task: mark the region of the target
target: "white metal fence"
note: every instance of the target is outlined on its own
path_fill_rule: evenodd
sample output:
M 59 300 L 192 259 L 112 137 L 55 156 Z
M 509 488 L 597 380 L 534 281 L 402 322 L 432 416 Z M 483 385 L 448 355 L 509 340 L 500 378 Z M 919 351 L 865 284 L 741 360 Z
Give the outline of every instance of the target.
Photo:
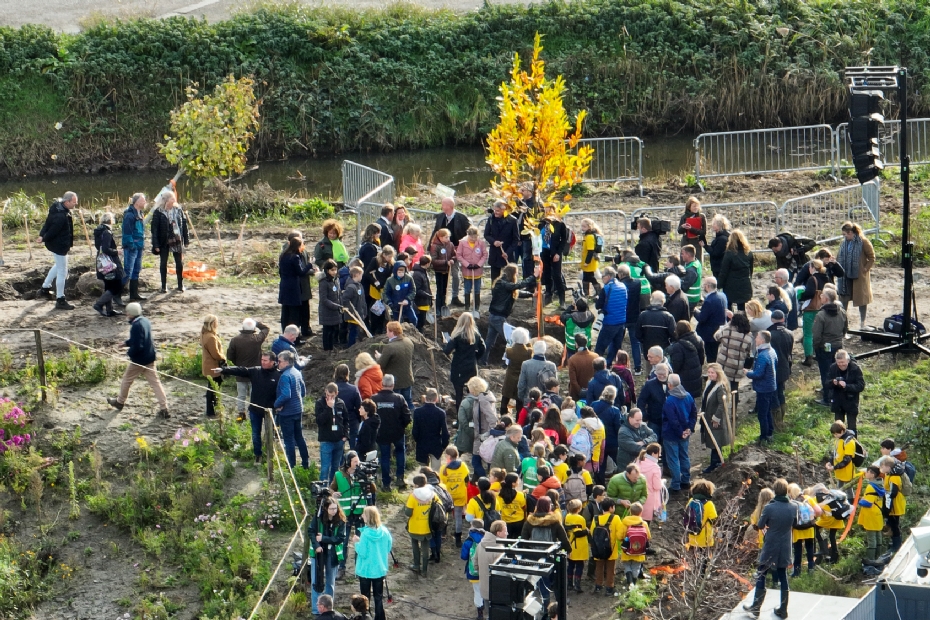
M 583 254 L 582 246 L 581 219 L 590 218 L 600 227 L 604 240 L 602 257 L 613 256 L 613 246 L 626 245 L 627 235 L 627 228 L 629 220 L 625 212 L 618 210 L 599 210 L 595 211 L 571 211 L 565 216 L 564 221 L 576 234 L 576 244 L 570 258 L 564 264 L 580 264 Z
M 813 238 L 818 244 L 838 240 L 842 236 L 840 230 L 842 223 L 847 220 L 860 223 L 867 232 L 877 232 L 879 228 L 879 185 L 874 181 L 861 185 L 852 185 L 787 200 L 783 204 L 778 210 L 777 231 L 787 230 L 794 234 Z
M 637 137 L 608 137 L 602 138 L 583 139 L 579 141 L 579 146 L 590 146 L 594 148 L 594 155 L 590 166 L 584 176 L 584 182 L 588 183 L 607 182 L 636 182 L 641 196 L 643 196 L 643 141 Z
M 695 175 L 699 184 L 702 179 L 725 176 L 734 176 L 809 170 L 834 169 L 834 156 L 835 140 L 833 128 L 825 124 L 819 125 L 743 131 L 708 133 L 699 135 L 694 141 L 695 153 Z
M 394 200 L 394 178 L 389 174 L 346 160 L 342 164 L 343 200 L 347 210 L 356 213 L 356 239 L 357 247 L 361 244 L 362 232 L 367 225 L 376 221 L 380 215 L 380 210 L 383 204 Z
M 908 133 L 908 148 L 911 165 L 930 164 L 930 118 L 908 119 L 907 125 Z M 881 158 L 886 164 L 896 166 L 900 164 L 900 148 L 901 126 L 900 121 L 886 121 L 879 129 L 879 137 Z M 842 123 L 835 130 L 835 164 L 837 170 L 853 168 L 852 157 L 848 137 L 848 123 Z

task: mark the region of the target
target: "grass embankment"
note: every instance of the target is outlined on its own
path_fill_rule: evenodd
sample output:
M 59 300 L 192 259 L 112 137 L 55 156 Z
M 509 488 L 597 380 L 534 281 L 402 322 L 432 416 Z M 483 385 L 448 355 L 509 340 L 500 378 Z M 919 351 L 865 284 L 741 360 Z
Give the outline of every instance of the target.
M 840 73 L 845 66 L 862 64 L 865 49 L 872 64 L 897 64 L 901 50 L 915 50 L 904 60 L 914 75 L 912 114 L 928 111 L 927 56 L 916 51 L 930 48 L 930 6 L 911 0 L 778 3 L 774 5 L 733 0 L 590 0 L 583 2 L 551 2 L 521 6 L 487 4 L 476 12 L 458 13 L 403 5 L 355 11 L 288 5 L 266 5 L 215 24 L 181 18 L 96 23 L 77 35 L 62 35 L 37 26 L 0 29 L 0 85 L 6 95 L 0 103 L 0 171 L 13 174 L 40 169 L 91 169 L 102 162 L 143 163 L 159 160 L 153 148 L 166 132 L 168 113 L 192 81 L 208 89 L 229 75 L 254 75 L 262 102 L 262 126 L 253 149 L 259 158 L 372 148 L 393 149 L 479 141 L 496 122 L 496 97 L 516 51 L 526 56 L 536 32 L 543 34 L 548 70 L 564 76 L 568 87 L 567 108 L 571 113 L 587 109 L 589 135 L 751 128 L 845 120 L 846 92 Z

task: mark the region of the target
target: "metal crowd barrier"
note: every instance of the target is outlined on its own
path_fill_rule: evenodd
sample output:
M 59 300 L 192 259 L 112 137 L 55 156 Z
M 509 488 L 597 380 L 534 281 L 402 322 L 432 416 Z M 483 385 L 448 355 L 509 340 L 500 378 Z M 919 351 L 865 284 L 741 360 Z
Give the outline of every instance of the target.
M 643 196 L 643 141 L 637 137 L 608 137 L 602 138 L 581 139 L 579 145 L 590 146 L 594 148 L 594 155 L 590 166 L 584 176 L 584 182 L 589 183 L 607 182 L 611 183 L 636 181 L 638 185 L 640 196 Z
M 757 130 L 700 134 L 694 141 L 695 153 L 695 174 L 698 184 L 703 179 L 726 176 L 737 176 L 780 172 L 834 169 L 834 157 L 835 139 L 833 130 L 828 124 Z
M 356 234 L 357 246 L 361 245 L 362 233 L 363 229 L 380 217 L 380 208 L 385 203 L 394 201 L 394 178 L 386 173 L 346 160 L 342 164 L 343 196 L 343 201 L 348 211 L 356 212 Z M 361 204 L 366 207 L 360 210 Z
M 907 125 L 908 133 L 908 148 L 910 152 L 911 165 L 930 164 L 930 118 L 908 119 Z M 879 127 L 879 137 L 882 159 L 887 165 L 900 166 L 900 139 L 901 129 L 899 120 L 889 121 Z M 848 123 L 843 123 L 837 126 L 835 133 L 835 159 L 837 171 L 853 168 L 851 152 L 848 137 Z
M 812 238 L 819 244 L 835 241 L 843 237 L 840 231 L 841 223 L 847 220 L 862 223 L 871 222 L 872 226 L 863 225 L 865 232 L 874 233 L 879 232 L 879 186 L 874 180 L 862 185 L 852 185 L 786 200 L 778 210 L 777 223 L 777 231 L 789 231 L 794 234 Z
M 713 238 L 711 223 L 715 215 L 722 214 L 730 221 L 733 229 L 739 229 L 744 232 L 753 251 L 761 251 L 765 249 L 768 241 L 776 229 L 778 206 L 774 201 L 748 201 L 729 203 L 712 203 L 702 204 L 702 211 L 705 215 L 708 225 L 707 238 L 709 243 Z M 674 206 L 645 207 L 632 212 L 630 225 L 641 217 L 671 221 L 672 228 L 667 238 L 675 243 L 680 243 L 680 236 L 677 231 L 678 222 L 684 211 L 684 205 Z M 632 240 L 632 230 L 629 236 Z
M 580 264 L 582 256 L 582 245 L 583 239 L 581 231 L 581 219 L 590 217 L 601 229 L 604 241 L 602 257 L 613 256 L 613 245 L 626 245 L 628 220 L 625 212 L 618 210 L 598 210 L 594 211 L 571 211 L 565 216 L 564 221 L 575 232 L 576 238 L 576 244 L 570 258 L 564 264 Z

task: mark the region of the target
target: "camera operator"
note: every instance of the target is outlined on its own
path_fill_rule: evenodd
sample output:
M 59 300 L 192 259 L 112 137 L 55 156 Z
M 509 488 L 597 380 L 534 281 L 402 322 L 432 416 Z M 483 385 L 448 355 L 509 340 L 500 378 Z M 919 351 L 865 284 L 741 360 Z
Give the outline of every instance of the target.
M 640 236 L 639 240 L 634 249 L 636 255 L 654 271 L 658 271 L 659 267 L 659 261 L 662 251 L 661 241 L 658 233 L 653 230 L 652 221 L 648 218 L 640 218 L 637 222 L 637 228 Z
M 344 544 L 347 550 L 352 527 L 361 528 L 361 516 L 366 506 L 374 505 L 375 499 L 372 475 L 377 471 L 375 463 L 367 464 L 361 469 L 359 455 L 354 451 L 348 451 L 345 456 L 342 466 L 336 473 L 330 488 L 333 492 L 332 496 L 336 499 L 347 520 L 345 531 Z M 347 554 L 340 560 L 338 580 L 345 576 L 346 558 Z
M 316 613 L 322 613 L 317 606 L 318 598 L 325 593 L 334 598 L 336 569 L 344 557 L 345 543 L 346 518 L 336 499 L 329 497 L 329 489 L 323 489 L 317 495 L 318 510 L 309 527 L 304 546 L 304 555 L 310 567 L 311 583 L 311 609 Z M 310 555 L 311 543 L 313 551 Z

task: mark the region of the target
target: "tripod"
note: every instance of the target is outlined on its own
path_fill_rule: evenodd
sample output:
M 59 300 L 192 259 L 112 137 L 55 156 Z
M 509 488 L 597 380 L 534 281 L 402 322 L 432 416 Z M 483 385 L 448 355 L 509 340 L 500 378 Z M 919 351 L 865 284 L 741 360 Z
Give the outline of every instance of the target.
M 910 239 L 909 154 L 907 143 L 908 132 L 907 123 L 907 67 L 881 68 L 862 67 L 864 68 L 847 68 L 846 77 L 850 89 L 858 88 L 876 90 L 897 90 L 901 124 L 900 143 L 900 171 L 903 195 L 902 200 L 902 267 L 904 271 L 903 308 L 902 314 L 903 320 L 900 334 L 884 332 L 867 332 L 860 330 L 849 330 L 849 333 L 889 345 L 857 355 L 857 359 L 864 359 L 886 353 L 925 354 L 930 356 L 930 348 L 921 343 L 930 338 L 930 333 L 920 335 L 912 321 L 912 316 L 916 318 L 916 298 L 913 288 L 913 258 L 914 244 Z

